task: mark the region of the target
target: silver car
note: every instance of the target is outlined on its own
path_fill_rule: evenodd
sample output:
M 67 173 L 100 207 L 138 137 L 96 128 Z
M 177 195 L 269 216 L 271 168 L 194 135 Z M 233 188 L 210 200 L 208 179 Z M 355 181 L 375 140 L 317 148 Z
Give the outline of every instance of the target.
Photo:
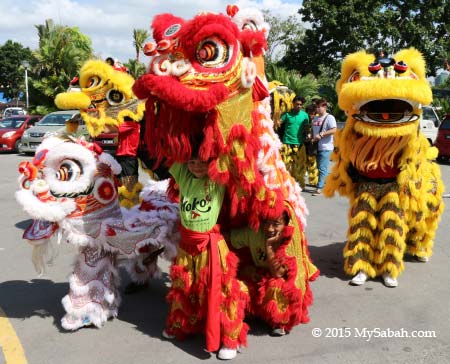
M 30 128 L 26 130 L 22 136 L 21 141 L 20 152 L 26 154 L 30 153 L 34 153 L 37 147 L 42 141 L 44 138 L 45 134 L 49 135 L 51 132 L 55 132 L 65 126 L 66 121 L 73 117 L 73 115 L 79 113 L 79 110 L 67 110 L 54 112 L 48 114 L 39 121 L 35 126 Z

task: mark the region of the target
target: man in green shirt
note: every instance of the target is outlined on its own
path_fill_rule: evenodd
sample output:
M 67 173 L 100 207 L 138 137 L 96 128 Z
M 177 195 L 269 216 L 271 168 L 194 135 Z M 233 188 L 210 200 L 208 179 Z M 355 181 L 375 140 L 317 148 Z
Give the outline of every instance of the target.
M 305 147 L 303 143 L 303 137 L 304 125 L 310 121 L 307 113 L 302 108 L 305 101 L 303 97 L 296 96 L 293 101 L 294 105 L 293 109 L 289 112 L 285 113 L 281 116 L 281 124 L 284 131 L 282 139 L 283 145 L 281 152 L 283 159 L 287 169 L 294 178 L 300 185 L 303 189 L 305 186 L 305 179 L 306 157 Z

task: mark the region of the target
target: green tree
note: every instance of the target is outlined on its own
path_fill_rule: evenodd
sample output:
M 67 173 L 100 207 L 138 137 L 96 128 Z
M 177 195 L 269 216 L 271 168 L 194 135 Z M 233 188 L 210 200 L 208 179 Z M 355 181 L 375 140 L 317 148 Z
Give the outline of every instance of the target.
M 286 50 L 298 43 L 303 39 L 305 31 L 298 16 L 292 15 L 285 19 L 281 19 L 280 17 L 274 16 L 267 10 L 263 10 L 264 18 L 266 22 L 270 25 L 270 29 L 267 41 L 268 43 L 268 49 L 265 57 L 266 63 L 278 63 L 286 53 Z
M 450 0 L 432 0 L 428 1 L 416 0 L 355 0 L 344 2 L 337 2 L 333 0 L 304 0 L 303 5 L 299 12 L 303 21 L 309 24 L 302 41 L 290 46 L 283 60 L 288 68 L 296 68 L 303 67 L 304 72 L 319 75 L 321 66 L 334 73 L 339 71 L 340 60 L 346 55 L 361 49 L 373 50 L 378 49 L 385 49 L 392 54 L 400 49 L 412 46 L 421 51 L 425 56 L 430 75 L 434 75 L 444 59 L 449 57 L 450 46 L 448 14 L 450 13 Z
M 266 68 L 266 76 L 269 81 L 273 81 L 275 80 L 280 82 L 294 92 L 296 95 L 305 97 L 308 103 L 313 98 L 318 97 L 319 86 L 318 82 L 314 76 L 310 74 L 303 76 L 301 76 L 299 72 L 292 70 L 286 70 L 285 68 L 279 67 L 273 64 L 269 64 Z
M 144 74 L 145 74 L 146 70 L 146 68 L 144 64 L 143 63 L 139 63 L 137 60 L 133 59 L 129 59 L 128 63 L 125 64 L 125 65 L 129 70 L 130 75 L 133 76 L 134 79 L 137 79 Z
M 32 88 L 36 91 L 34 95 L 39 104 L 42 106 L 41 110 L 51 111 L 55 109 L 54 102 L 55 95 L 66 90 L 71 79 L 78 74 L 79 70 L 84 62 L 93 56 L 93 52 L 90 38 L 80 32 L 78 28 L 59 25 L 55 25 L 50 18 L 42 25 L 36 25 L 39 37 L 39 50 L 35 52 L 38 63 L 34 69 L 36 77 L 32 81 Z
M 146 41 L 150 36 L 149 32 L 147 30 L 143 29 L 134 29 L 133 32 L 133 46 L 135 47 L 136 57 L 136 61 L 137 63 L 141 62 L 139 61 L 140 51 L 142 50 L 144 45 Z
M 30 49 L 24 47 L 20 44 L 11 40 L 7 40 L 4 45 L 0 46 L 0 91 L 4 92 L 4 97 L 8 99 L 17 98 L 20 92 L 25 93 L 24 67 L 20 65 L 23 61 L 27 61 L 31 64 L 35 63 L 35 60 Z

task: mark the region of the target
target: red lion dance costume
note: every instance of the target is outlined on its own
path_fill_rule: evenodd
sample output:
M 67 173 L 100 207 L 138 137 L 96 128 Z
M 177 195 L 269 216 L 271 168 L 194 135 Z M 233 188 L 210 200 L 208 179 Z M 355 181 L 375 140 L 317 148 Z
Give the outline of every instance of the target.
M 278 151 L 281 144 L 273 131 L 273 123 L 270 118 L 270 105 L 264 75 L 262 54 L 266 46 L 265 32 L 247 24 L 238 27 L 230 17 L 222 14 L 203 13 L 187 21 L 169 14 L 155 16 L 152 25 L 155 44 L 147 44 L 144 50 L 147 55 L 153 56 L 148 73 L 136 81 L 132 89 L 137 97 L 146 100 L 146 143 L 150 153 L 170 165 L 175 162 L 184 163 L 191 159 L 195 140 L 202 140 L 198 154 L 201 160 L 209 162 L 208 175 L 212 182 L 226 186 L 225 199 L 222 208 L 222 220 L 234 226 L 249 226 L 253 229 L 258 229 L 262 217 L 281 215 L 286 200 L 291 204 L 297 221 L 303 232 L 307 211 L 298 186 L 286 170 Z M 202 312 L 206 301 L 209 257 L 198 259 L 211 249 L 210 245 L 199 243 L 195 250 L 190 242 L 182 241 L 179 250 L 186 259 L 177 259 L 171 269 L 172 288 L 167 299 L 171 305 L 167 328 L 167 333 L 181 338 L 190 333 L 201 331 Z M 246 325 L 235 325 L 243 316 L 242 290 L 229 282 L 237 267 L 237 259 L 233 253 L 226 251 L 226 257 L 222 261 L 222 296 L 221 309 L 222 330 L 236 332 L 222 338 L 222 343 L 231 349 L 245 344 Z M 216 351 L 220 343 L 210 341 L 211 334 L 207 325 L 207 351 Z M 290 242 L 301 250 L 306 248 L 306 240 L 302 233 L 300 241 Z M 292 289 L 296 289 L 298 297 L 303 297 L 305 289 L 292 283 Z M 310 272 L 302 264 L 301 269 L 307 279 L 317 270 Z M 229 16 L 236 16 L 237 7 L 229 7 Z M 196 261 L 196 269 L 192 270 L 186 261 Z M 189 293 L 195 293 L 199 302 L 193 303 Z M 306 306 L 312 302 L 309 296 Z

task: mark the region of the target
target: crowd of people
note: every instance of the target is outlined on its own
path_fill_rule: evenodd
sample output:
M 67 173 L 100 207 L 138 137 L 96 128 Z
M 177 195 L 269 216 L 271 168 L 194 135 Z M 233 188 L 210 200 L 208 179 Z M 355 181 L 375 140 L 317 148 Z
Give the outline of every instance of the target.
M 334 143 L 333 136 L 337 129 L 336 118 L 328 112 L 328 104 L 327 100 L 323 98 L 313 100 L 312 103 L 305 107 L 305 98 L 300 96 L 296 96 L 293 101 L 293 107 L 291 111 L 284 113 L 281 117 L 281 123 L 278 133 L 283 144 L 282 149 L 282 156 L 288 170 L 304 190 L 306 185 L 306 175 L 308 175 L 308 181 L 310 186 L 314 188 L 312 195 L 317 196 L 321 195 L 328 172 L 330 156 L 334 148 Z

